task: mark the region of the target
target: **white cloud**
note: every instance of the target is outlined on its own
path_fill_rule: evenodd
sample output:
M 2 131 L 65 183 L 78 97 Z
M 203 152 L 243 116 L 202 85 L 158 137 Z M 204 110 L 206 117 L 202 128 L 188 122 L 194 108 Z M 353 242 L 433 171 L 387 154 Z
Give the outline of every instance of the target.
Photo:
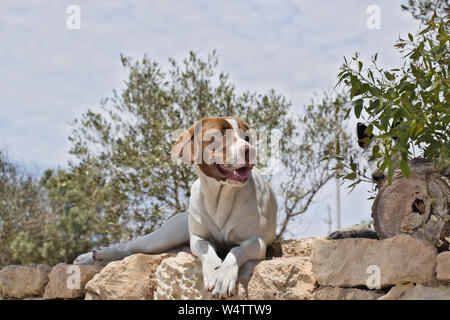
M 120 53 L 140 58 L 145 52 L 166 66 L 168 57 L 184 58 L 190 49 L 205 54 L 216 48 L 221 57 L 221 68 L 227 72 L 240 89 L 265 92 L 272 87 L 286 95 L 298 110 L 311 98 L 314 91 L 318 92 L 335 84 L 337 72 L 344 56 L 351 56 L 356 51 L 367 57 L 378 51 L 381 63 L 391 66 L 399 64 L 399 56 L 392 46 L 398 35 L 417 30 L 417 22 L 401 11 L 399 2 L 386 0 L 382 1 L 353 0 L 343 1 L 286 0 L 282 1 L 194 1 L 173 0 L 169 1 L 42 1 L 1 1 L 0 6 L 0 40 L 4 45 L 0 54 L 0 138 L 6 143 L 13 157 L 29 165 L 36 164 L 41 168 L 63 166 L 67 163 L 69 145 L 67 138 L 71 130 L 67 124 L 88 108 L 98 106 L 100 99 L 111 95 L 111 90 L 121 86 L 125 77 L 118 58 Z M 364 200 L 367 194 L 362 190 L 347 197 L 343 191 L 343 210 L 350 218 L 343 223 L 350 224 L 369 217 L 370 202 Z M 66 27 L 66 9 L 69 4 L 78 4 L 81 9 L 81 30 L 68 31 Z M 381 7 L 381 30 L 366 29 L 366 8 L 373 3 Z M 333 208 L 335 199 L 331 198 L 313 206 L 302 219 L 314 221 L 326 217 L 326 202 Z M 323 234 L 323 224 L 313 223 L 307 234 Z M 334 193 L 330 186 L 326 193 Z

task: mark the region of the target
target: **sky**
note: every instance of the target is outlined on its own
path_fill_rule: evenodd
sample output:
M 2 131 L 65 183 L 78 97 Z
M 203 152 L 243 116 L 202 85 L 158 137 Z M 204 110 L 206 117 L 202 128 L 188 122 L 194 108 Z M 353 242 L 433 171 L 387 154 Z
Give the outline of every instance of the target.
M 220 57 L 220 69 L 230 74 L 231 80 L 239 89 L 265 93 L 273 88 L 291 101 L 298 112 L 314 95 L 336 84 L 336 77 L 344 57 L 351 57 L 356 52 L 367 58 L 378 52 L 379 64 L 390 68 L 401 64 L 401 57 L 393 46 L 398 37 L 417 31 L 419 23 L 399 7 L 404 1 L 328 0 L 217 0 L 213 1 L 185 0 L 118 1 L 2 0 L 0 4 L 0 120 L 0 147 L 6 148 L 11 159 L 22 164 L 31 172 L 38 173 L 48 168 L 66 167 L 70 157 L 68 153 L 69 147 L 70 123 L 89 108 L 97 109 L 101 99 L 112 95 L 112 90 L 121 88 L 126 75 L 120 63 L 120 54 L 138 58 L 146 54 L 168 67 L 168 57 L 181 60 L 192 50 L 204 56 L 216 49 Z M 329 231 L 326 222 L 329 206 L 333 221 L 332 229 L 336 229 L 336 187 L 333 180 L 323 189 L 312 206 L 290 228 L 292 237 L 323 236 Z M 373 186 L 364 183 L 349 195 L 345 188 L 341 189 L 342 227 L 370 220 L 371 204 L 368 192 Z M 80 9 L 80 29 L 69 29 L 72 11 L 66 11 L 74 4 Z M 373 21 L 373 5 L 379 12 L 379 28 L 368 28 L 367 22 Z

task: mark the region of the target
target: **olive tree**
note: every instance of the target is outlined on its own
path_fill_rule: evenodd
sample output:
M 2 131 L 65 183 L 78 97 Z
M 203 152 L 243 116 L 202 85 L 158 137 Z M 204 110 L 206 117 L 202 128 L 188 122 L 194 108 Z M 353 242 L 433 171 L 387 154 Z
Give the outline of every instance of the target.
M 96 247 L 127 240 L 152 231 L 168 218 L 188 209 L 190 187 L 196 177 L 191 167 L 174 163 L 169 154 L 177 135 L 201 118 L 211 116 L 238 116 L 244 119 L 256 133 L 255 142 L 259 151 L 257 166 L 261 167 L 277 193 L 279 205 L 278 239 L 285 237 L 296 218 L 307 210 L 319 191 L 335 174 L 332 169 L 336 164 L 334 157 L 324 157 L 328 150 L 337 144 L 350 153 L 351 143 L 344 127 L 346 97 L 331 92 L 317 97 L 305 106 L 294 106 L 281 95 L 270 89 L 265 95 L 239 90 L 231 82 L 228 74 L 218 71 L 218 57 L 214 52 L 203 59 L 191 52 L 181 63 L 170 58 L 168 68 L 164 71 L 160 64 L 146 56 L 138 60 L 127 57 L 120 57 L 128 76 L 122 89 L 113 91 L 112 97 L 101 100 L 100 106 L 88 109 L 80 118 L 73 121 L 73 131 L 70 136 L 72 160 L 67 169 L 49 169 L 39 178 L 26 174 L 19 165 L 13 163 L 0 153 L 0 264 L 21 263 L 46 263 L 51 265 L 61 262 L 72 262 L 75 257 Z
M 152 231 L 170 216 L 187 210 L 190 188 L 196 177 L 191 167 L 178 165 L 170 159 L 170 150 L 177 135 L 200 118 L 215 116 L 240 116 L 257 132 L 259 140 L 267 138 L 266 144 L 273 145 L 274 132 L 279 132 L 279 171 L 267 176 L 279 196 L 280 208 L 279 238 L 286 232 L 288 224 L 296 216 L 306 211 L 319 190 L 332 176 L 331 165 L 334 160 L 320 161 L 341 128 L 344 112 L 339 107 L 343 102 L 343 97 L 336 95 L 325 96 L 320 102 L 315 102 L 296 113 L 290 102 L 272 90 L 265 94 L 259 94 L 246 91 L 239 93 L 227 74 L 217 71 L 218 58 L 215 52 L 202 59 L 191 51 L 189 55 L 181 64 L 171 58 L 169 71 L 163 71 L 161 65 L 145 56 L 140 60 L 122 57 L 122 64 L 127 69 L 128 77 L 122 91 L 114 91 L 112 97 L 103 100 L 99 109 L 87 111 L 80 120 L 74 121 L 74 130 L 70 138 L 73 144 L 71 151 L 77 160 L 71 167 L 84 166 L 94 168 L 105 180 L 105 184 L 114 186 L 114 198 L 121 199 L 123 207 L 112 215 L 109 207 L 104 207 L 102 215 L 108 212 L 119 225 L 110 224 L 111 232 L 118 229 L 127 238 Z M 269 151 L 268 157 L 259 157 L 259 166 L 265 166 L 270 159 L 277 156 L 274 150 Z M 349 137 L 341 135 L 344 146 Z

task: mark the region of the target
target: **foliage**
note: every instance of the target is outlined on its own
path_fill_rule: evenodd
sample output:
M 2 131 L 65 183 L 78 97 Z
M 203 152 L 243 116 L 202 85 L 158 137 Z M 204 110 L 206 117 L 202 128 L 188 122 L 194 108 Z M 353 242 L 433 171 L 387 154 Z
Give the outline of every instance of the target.
M 357 53 L 349 62 L 346 58 L 338 76 L 339 80 L 348 91 L 352 100 L 347 109 L 347 116 L 352 110 L 357 118 L 363 120 L 368 126 L 366 133 L 381 142 L 373 146 L 371 159 L 376 159 L 380 172 L 387 170 L 387 177 L 390 182 L 395 168 L 399 167 L 405 176 L 409 177 L 408 157 L 421 156 L 433 163 L 436 170 L 442 170 L 450 164 L 450 144 L 449 139 L 450 101 L 448 68 L 450 63 L 449 40 L 449 25 L 448 16 L 443 19 L 434 14 L 416 35 L 408 34 L 408 39 L 399 39 L 395 46 L 404 56 L 404 63 L 402 67 L 389 70 L 378 67 L 376 53 L 371 60 L 371 66 L 364 68 L 363 62 Z M 345 159 L 342 164 L 344 179 L 354 180 L 353 186 L 367 177 L 351 156 L 336 151 L 339 157 Z
M 102 101 L 100 111 L 87 110 L 80 121 L 75 120 L 73 133 L 70 138 L 73 143 L 71 153 L 77 157 L 79 164 L 71 166 L 75 169 L 80 165 L 93 168 L 111 185 L 116 187 L 110 192 L 113 198 L 124 199 L 124 208 L 119 212 L 109 212 L 108 208 L 103 208 L 118 221 L 118 217 L 130 226 L 128 233 L 131 236 L 150 232 L 168 217 L 187 210 L 190 188 L 196 177 L 191 167 L 177 164 L 172 161 L 170 154 L 172 144 L 179 134 L 200 118 L 211 116 L 222 116 L 238 114 L 262 131 L 269 131 L 275 127 L 285 129 L 292 125 L 291 120 L 286 117 L 289 105 L 284 98 L 272 92 L 263 96 L 247 93 L 237 96 L 235 86 L 228 81 L 229 76 L 223 73 L 216 74 L 217 56 L 213 53 L 204 62 L 191 52 L 181 67 L 174 59 L 170 60 L 171 70 L 167 73 L 162 72 L 160 65 L 146 56 L 140 61 L 133 61 L 129 58 L 122 57 L 122 63 L 128 72 L 128 78 L 121 94 L 114 90 L 113 97 Z M 111 232 L 120 227 L 111 225 Z
M 450 4 L 448 0 L 408 0 L 407 4 L 401 6 L 402 9 L 411 13 L 412 16 L 416 19 L 423 20 L 421 21 L 425 22 L 431 18 L 435 12 L 440 16 L 444 16 L 449 14 L 450 8 Z
M 291 218 L 305 211 L 318 191 L 330 178 L 330 161 L 316 165 L 324 155 L 324 142 L 329 140 L 329 130 L 336 131 L 339 124 L 334 113 L 324 113 L 324 106 L 312 105 L 307 108 L 305 117 L 295 116 L 291 104 L 282 96 L 271 90 L 265 95 L 248 92 L 238 93 L 235 86 L 229 80 L 229 75 L 216 71 L 218 59 L 214 51 L 204 61 L 191 52 L 181 65 L 170 58 L 170 71 L 162 72 L 160 65 L 146 56 L 139 62 L 122 56 L 122 63 L 129 73 L 123 92 L 114 91 L 113 97 L 102 101 L 100 111 L 88 110 L 80 121 L 75 121 L 71 140 L 73 144 L 71 152 L 79 161 L 79 165 L 88 166 L 93 168 L 112 185 L 116 187 L 110 197 L 124 199 L 123 211 L 111 213 L 114 221 L 123 220 L 129 227 L 126 234 L 131 237 L 150 232 L 170 216 L 187 210 L 190 188 L 196 177 L 191 167 L 173 163 L 170 157 L 170 149 L 176 137 L 198 119 L 210 116 L 239 116 L 248 122 L 261 139 L 266 134 L 270 142 L 272 130 L 277 129 L 282 133 L 280 148 L 282 169 L 274 176 L 268 176 L 278 193 L 282 196 L 282 207 L 280 237 L 286 231 L 286 227 Z M 268 159 L 259 157 L 259 166 L 264 166 Z M 116 229 L 121 227 L 111 224 L 110 233 L 117 233 Z M 333 102 L 330 97 L 321 104 Z
M 190 187 L 196 178 L 191 166 L 175 164 L 170 157 L 171 146 L 180 133 L 201 118 L 211 116 L 238 116 L 244 119 L 256 130 L 258 147 L 273 143 L 279 146 L 279 152 L 273 150 L 265 157 L 258 154 L 258 166 L 262 167 L 279 155 L 280 169 L 267 176 L 279 196 L 279 239 L 287 233 L 289 224 L 309 207 L 317 193 L 334 174 L 331 169 L 335 160 L 330 157 L 326 160 L 320 161 L 339 136 L 343 150 L 351 145 L 341 126 L 345 114 L 340 106 L 346 103 L 342 96 L 326 94 L 307 106 L 297 116 L 290 102 L 271 89 L 266 95 L 247 92 L 238 93 L 227 74 L 217 72 L 218 58 L 214 52 L 204 59 L 191 52 L 181 65 L 171 58 L 168 72 L 162 72 L 161 65 L 145 56 L 139 62 L 123 56 L 121 60 L 129 75 L 121 92 L 113 91 L 112 97 L 102 100 L 98 109 L 88 109 L 81 118 L 74 121 L 70 140 L 72 144 L 71 153 L 74 157 L 67 170 L 49 170 L 39 179 L 18 172 L 19 167 L 5 160 L 1 162 L 3 174 L 0 178 L 0 264 L 21 263 L 47 263 L 72 262 L 75 257 L 96 247 L 126 240 L 150 232 L 171 216 L 188 209 Z M 281 134 L 279 144 L 270 134 L 276 130 Z
M 288 225 L 298 216 L 305 212 L 313 201 L 316 195 L 329 180 L 336 176 L 334 169 L 339 166 L 340 160 L 331 155 L 336 145 L 341 153 L 355 157 L 356 151 L 353 147 L 352 136 L 348 134 L 345 118 L 345 110 L 341 107 L 347 105 L 347 97 L 341 94 L 325 92 L 303 108 L 302 114 L 296 122 L 296 128 L 291 139 L 285 141 L 286 145 L 283 155 L 283 165 L 286 169 L 286 175 L 280 183 L 279 194 L 284 195 L 280 202 L 282 210 L 279 210 L 279 219 L 278 223 L 281 236 L 286 230 Z
M 49 252 L 53 252 L 52 261 L 59 262 L 63 261 L 71 262 L 82 252 L 86 252 L 94 246 L 108 245 L 111 241 L 126 239 L 130 232 L 121 217 L 122 213 L 126 211 L 126 202 L 117 192 L 117 186 L 107 182 L 106 180 L 96 168 L 85 165 L 80 165 L 69 171 L 61 170 L 54 172 L 48 169 L 40 181 L 44 188 L 47 203 L 52 212 L 52 222 L 46 229 L 46 241 L 45 246 Z
M 45 255 L 42 251 L 42 246 L 45 236 L 44 227 L 48 224 L 51 213 L 48 209 L 42 196 L 40 186 L 35 180 L 32 175 L 23 172 L 19 166 L 12 163 L 8 158 L 5 152 L 0 150 L 0 242 L 0 265 L 18 262 L 22 262 L 26 263 L 32 261 L 39 262 L 43 261 L 41 252 Z
M 80 166 L 73 172 L 47 170 L 40 180 L 22 170 L 20 166 L 11 162 L 7 157 L 4 151 L 0 151 L 0 265 L 18 263 L 22 264 L 37 263 L 55 264 L 63 261 L 70 262 L 79 254 L 88 250 L 94 246 L 107 244 L 113 239 L 119 239 L 123 236 L 120 232 L 113 233 L 110 228 L 111 224 L 120 226 L 120 221 L 115 220 L 118 204 L 117 198 L 111 198 L 113 186 L 105 184 L 96 172 Z

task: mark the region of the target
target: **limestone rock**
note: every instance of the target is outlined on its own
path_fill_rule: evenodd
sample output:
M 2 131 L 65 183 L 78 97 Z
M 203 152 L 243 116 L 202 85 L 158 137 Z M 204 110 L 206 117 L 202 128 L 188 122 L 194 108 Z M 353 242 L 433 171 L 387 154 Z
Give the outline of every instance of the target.
M 436 255 L 431 247 L 423 242 L 406 235 L 398 235 L 385 240 L 359 239 L 349 239 L 322 241 L 313 243 L 313 271 L 317 278 L 320 285 L 346 287 L 366 286 L 369 279 L 376 273 L 375 269 L 380 271 L 380 286 L 385 287 L 399 283 L 412 282 L 424 283 L 433 281 L 436 267 Z
M 24 298 L 34 296 L 42 296 L 44 293 L 46 285 L 48 281 L 48 275 L 52 269 L 49 266 L 41 264 L 39 265 L 32 265 L 26 266 L 12 265 L 4 267 L 0 272 L 0 291 L 5 295 L 11 298 L 23 299 Z
M 327 286 L 323 287 L 319 287 L 315 292 L 314 295 L 314 300 L 376 300 L 380 297 L 384 295 L 384 292 L 380 290 L 365 290 L 354 288 L 348 288 L 332 287 Z
M 49 275 L 49 280 L 43 298 L 46 299 L 71 299 L 84 297 L 85 293 L 85 284 L 95 276 L 102 268 L 101 266 L 87 265 L 71 265 L 62 263 L 53 267 Z
M 312 272 L 311 262 L 310 258 L 300 257 L 292 257 L 288 258 L 276 258 L 272 260 L 263 261 L 258 264 L 253 271 L 253 275 L 248 285 L 248 298 L 254 300 L 291 299 L 297 299 L 304 300 L 313 298 L 313 292 L 317 286 L 317 282 L 316 278 Z
M 379 300 L 450 300 L 450 285 L 446 284 L 439 283 L 427 284 L 420 284 L 409 283 L 405 284 L 399 284 L 395 286 L 385 295 L 379 298 Z
M 99 295 L 95 294 L 95 293 L 88 291 L 87 291 L 85 296 L 85 300 L 100 300 L 100 299 Z
M 105 267 L 86 284 L 87 296 L 88 299 L 97 298 L 103 300 L 149 300 L 153 299 L 154 293 L 156 287 L 154 277 L 157 266 L 165 259 L 171 256 L 167 254 L 154 255 L 140 254 L 134 254 L 123 259 L 123 260 L 111 262 Z
M 279 241 L 274 243 L 270 246 L 269 245 L 267 255 L 270 259 L 270 257 L 307 257 L 311 256 L 313 248 L 313 244 L 317 242 L 321 242 L 326 240 L 326 238 L 317 238 L 313 237 L 311 238 L 307 238 L 295 240 L 294 239 L 286 240 Z
M 437 277 L 438 280 L 449 281 L 450 281 L 450 253 L 448 250 L 447 252 L 443 252 L 438 255 L 437 258 L 437 265 L 436 269 Z
M 164 300 L 184 300 L 189 299 L 196 300 L 200 299 L 205 300 L 209 300 L 214 299 L 211 293 L 204 290 L 201 261 L 192 255 L 184 252 L 180 252 L 176 256 L 164 260 L 157 269 L 155 277 L 157 287 L 155 295 L 155 299 Z M 254 267 L 257 262 L 250 261 L 242 266 L 239 271 L 238 279 L 237 294 L 229 298 L 233 300 L 238 299 L 247 299 L 247 292 L 246 288 Z

